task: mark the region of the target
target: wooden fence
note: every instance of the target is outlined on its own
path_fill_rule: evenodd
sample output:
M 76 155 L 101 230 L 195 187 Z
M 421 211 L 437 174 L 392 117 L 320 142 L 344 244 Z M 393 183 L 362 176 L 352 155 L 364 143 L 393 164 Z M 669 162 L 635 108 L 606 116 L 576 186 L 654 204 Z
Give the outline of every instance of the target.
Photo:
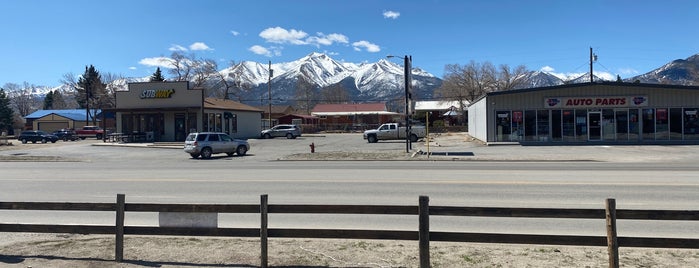
M 116 221 L 114 226 L 77 225 L 11 224 L 0 223 L 0 232 L 61 233 L 90 234 L 115 234 L 115 260 L 119 262 L 123 261 L 124 235 L 214 236 L 229 237 L 259 237 L 261 246 L 260 257 L 261 267 L 267 267 L 268 261 L 267 251 L 269 238 L 328 238 L 351 239 L 406 240 L 418 240 L 420 267 L 430 267 L 429 241 L 519 244 L 561 245 L 582 246 L 607 246 L 609 255 L 609 267 L 619 267 L 618 247 L 682 248 L 699 249 L 699 239 L 679 238 L 617 237 L 616 224 L 617 219 L 639 220 L 699 221 L 699 210 L 616 210 L 615 199 L 606 199 L 606 209 L 511 208 L 493 207 L 475 207 L 429 206 L 429 197 L 420 195 L 418 206 L 338 205 L 286 205 L 268 204 L 268 195 L 261 195 L 260 204 L 249 205 L 239 204 L 171 204 L 125 203 L 125 195 L 118 193 L 116 203 L 70 203 L 48 202 L 0 202 L 0 210 L 48 210 L 71 211 L 110 211 L 116 213 Z M 430 216 L 505 217 L 540 218 L 606 219 L 607 236 L 544 235 L 446 232 L 434 232 L 429 229 Z M 269 213 L 286 214 L 364 214 L 387 215 L 418 215 L 419 227 L 417 231 L 322 229 L 298 229 L 268 228 L 268 217 Z M 260 228 L 205 228 L 124 226 L 125 212 L 183 212 L 206 213 L 236 213 L 261 214 Z

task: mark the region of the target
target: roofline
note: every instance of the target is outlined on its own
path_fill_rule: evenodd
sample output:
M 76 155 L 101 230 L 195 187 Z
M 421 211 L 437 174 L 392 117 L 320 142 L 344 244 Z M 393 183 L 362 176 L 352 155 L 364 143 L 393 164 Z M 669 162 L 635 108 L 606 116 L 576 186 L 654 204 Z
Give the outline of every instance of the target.
M 649 88 L 663 88 L 678 89 L 699 90 L 699 86 L 691 86 L 677 85 L 663 84 L 641 83 L 617 82 L 588 82 L 584 83 L 580 83 L 559 85 L 555 86 L 541 87 L 529 88 L 501 91 L 489 92 L 482 95 L 469 103 L 475 103 L 488 96 L 493 96 L 513 94 L 547 90 L 554 90 L 568 88 L 575 88 L 595 85 L 612 86 L 629 86 Z

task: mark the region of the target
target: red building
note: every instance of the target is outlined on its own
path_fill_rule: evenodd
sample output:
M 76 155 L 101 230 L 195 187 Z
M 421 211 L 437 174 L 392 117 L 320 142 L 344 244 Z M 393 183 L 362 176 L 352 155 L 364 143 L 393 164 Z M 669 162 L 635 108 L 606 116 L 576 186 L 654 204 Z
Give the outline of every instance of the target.
M 356 104 L 317 104 L 311 112 L 312 115 L 320 118 L 320 129 L 328 131 L 361 131 L 378 127 L 380 124 L 388 122 L 397 122 L 404 120 L 402 114 L 388 111 L 385 103 L 360 103 Z

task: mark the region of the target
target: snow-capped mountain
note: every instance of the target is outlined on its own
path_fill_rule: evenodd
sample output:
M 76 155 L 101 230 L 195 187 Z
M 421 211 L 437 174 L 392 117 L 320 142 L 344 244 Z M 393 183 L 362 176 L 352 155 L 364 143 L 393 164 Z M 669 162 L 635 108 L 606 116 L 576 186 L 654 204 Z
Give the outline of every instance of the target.
M 302 78 L 314 85 L 317 90 L 321 91 L 326 87 L 338 85 L 348 92 L 352 100 L 357 102 L 378 101 L 388 101 L 401 98 L 404 94 L 404 71 L 403 67 L 395 63 L 383 59 L 375 63 L 364 63 L 360 64 L 339 62 L 322 53 L 312 53 L 302 58 L 292 62 L 271 64 L 273 75 L 271 81 L 272 98 L 275 104 L 293 104 L 298 79 Z M 257 63 L 243 62 L 222 71 L 223 76 L 233 83 L 237 81 L 247 83 L 249 90 L 241 93 L 238 99 L 251 104 L 259 104 L 260 99 L 267 99 L 269 89 L 267 85 L 269 73 L 269 65 Z M 412 72 L 413 99 L 424 99 L 431 98 L 433 91 L 441 85 L 441 80 L 433 75 L 415 67 Z
M 564 80 L 552 74 L 546 72 L 538 71 L 534 71 L 527 74 L 525 78 L 525 82 L 520 85 L 517 89 L 529 88 L 540 87 L 553 86 L 560 85 L 564 84 Z
M 671 84 L 680 85 L 699 85 L 699 54 L 697 54 L 684 59 L 678 59 L 664 65 L 659 68 L 642 75 L 641 75 L 624 80 L 628 82 L 633 82 L 637 81 L 643 83 Z

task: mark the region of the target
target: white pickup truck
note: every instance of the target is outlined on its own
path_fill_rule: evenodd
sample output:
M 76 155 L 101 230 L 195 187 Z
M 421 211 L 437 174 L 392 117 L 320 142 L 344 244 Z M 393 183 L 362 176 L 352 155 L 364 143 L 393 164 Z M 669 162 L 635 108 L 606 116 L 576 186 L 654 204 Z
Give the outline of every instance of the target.
M 363 138 L 367 140 L 370 143 L 375 143 L 381 140 L 397 140 L 406 139 L 406 126 L 401 126 L 397 123 L 386 123 L 381 125 L 381 126 L 374 130 L 368 130 L 363 133 Z M 410 142 L 416 142 L 420 139 L 424 138 L 426 134 L 426 130 L 424 126 L 416 125 L 411 125 L 410 138 Z

